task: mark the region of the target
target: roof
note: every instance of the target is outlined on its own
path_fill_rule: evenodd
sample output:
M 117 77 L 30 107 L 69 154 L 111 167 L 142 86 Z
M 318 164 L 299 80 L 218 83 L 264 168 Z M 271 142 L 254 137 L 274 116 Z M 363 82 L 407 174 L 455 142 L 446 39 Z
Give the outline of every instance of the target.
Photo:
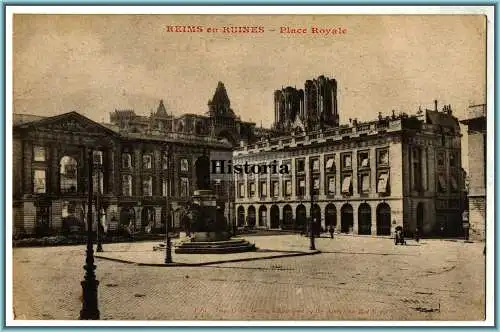
M 13 125 L 19 125 L 25 123 L 36 121 L 40 120 L 45 118 L 45 116 L 34 115 L 30 114 L 21 114 L 13 113 Z
M 438 125 L 442 126 L 443 127 L 451 128 L 456 130 L 460 130 L 460 128 L 458 120 L 453 116 L 449 114 L 442 112 L 431 110 L 426 110 L 426 114 L 427 122 L 431 124 Z

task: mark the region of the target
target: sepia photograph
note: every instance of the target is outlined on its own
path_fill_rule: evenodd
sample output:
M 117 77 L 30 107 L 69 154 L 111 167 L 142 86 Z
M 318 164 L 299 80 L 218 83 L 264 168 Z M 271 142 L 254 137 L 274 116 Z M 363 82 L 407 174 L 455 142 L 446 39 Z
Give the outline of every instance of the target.
M 8 326 L 89 326 L 90 321 L 102 326 L 231 325 L 299 326 L 378 325 L 489 326 L 494 323 L 493 134 L 493 7 L 268 7 L 39 7 L 7 6 L 6 25 L 6 317 Z

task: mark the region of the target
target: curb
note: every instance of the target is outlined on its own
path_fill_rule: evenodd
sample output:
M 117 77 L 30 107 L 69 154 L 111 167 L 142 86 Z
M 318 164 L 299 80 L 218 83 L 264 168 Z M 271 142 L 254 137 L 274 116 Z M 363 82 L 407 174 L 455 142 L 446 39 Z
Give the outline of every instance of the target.
M 306 252 L 301 252 L 293 253 L 285 255 L 275 255 L 263 257 L 241 258 L 240 259 L 224 260 L 210 262 L 194 263 L 165 263 L 161 264 L 157 263 L 143 263 L 120 259 L 116 258 L 112 258 L 103 256 L 95 255 L 96 258 L 128 264 L 139 266 L 144 266 L 167 267 L 193 267 L 210 265 L 228 263 L 250 261 L 264 260 L 268 259 L 283 258 L 303 256 L 313 255 L 322 253 L 317 249 L 316 251 Z

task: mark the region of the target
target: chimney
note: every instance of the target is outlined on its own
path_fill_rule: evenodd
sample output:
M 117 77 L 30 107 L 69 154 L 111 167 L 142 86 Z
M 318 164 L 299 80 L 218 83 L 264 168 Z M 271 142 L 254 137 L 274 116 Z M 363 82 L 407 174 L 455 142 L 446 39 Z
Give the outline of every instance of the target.
M 434 100 L 435 108 L 435 109 L 433 110 L 438 111 L 437 104 L 437 100 Z

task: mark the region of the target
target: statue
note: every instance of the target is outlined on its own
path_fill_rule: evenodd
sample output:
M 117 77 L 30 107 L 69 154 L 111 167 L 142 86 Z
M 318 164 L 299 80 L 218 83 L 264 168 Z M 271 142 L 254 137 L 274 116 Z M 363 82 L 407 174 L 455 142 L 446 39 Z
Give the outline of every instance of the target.
M 197 159 L 197 160 L 195 164 L 196 174 L 196 186 L 198 190 L 210 190 L 210 162 L 209 158 L 205 155 L 204 155 Z

